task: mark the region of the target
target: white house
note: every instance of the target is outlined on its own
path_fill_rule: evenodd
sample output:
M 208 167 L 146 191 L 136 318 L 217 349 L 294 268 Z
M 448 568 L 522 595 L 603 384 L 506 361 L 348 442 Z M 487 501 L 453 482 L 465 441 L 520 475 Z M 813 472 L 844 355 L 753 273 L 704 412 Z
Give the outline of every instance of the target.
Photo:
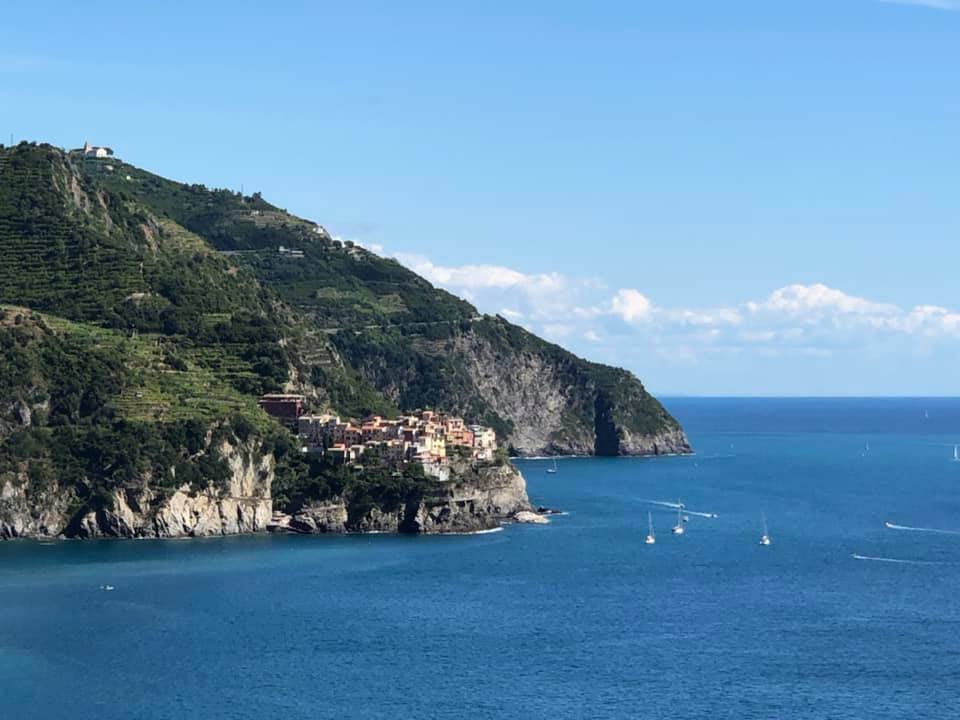
M 85 142 L 83 149 L 84 156 L 91 158 L 104 158 L 113 156 L 113 149 L 106 147 L 92 146 L 89 142 Z

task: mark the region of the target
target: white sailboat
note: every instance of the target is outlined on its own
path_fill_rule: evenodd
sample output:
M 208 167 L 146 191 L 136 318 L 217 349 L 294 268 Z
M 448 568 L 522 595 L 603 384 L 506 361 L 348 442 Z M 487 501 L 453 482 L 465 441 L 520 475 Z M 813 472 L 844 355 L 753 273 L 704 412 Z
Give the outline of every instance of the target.
M 760 545 L 765 546 L 771 545 L 771 541 L 770 537 L 768 533 L 767 523 L 766 518 L 764 513 L 762 516 L 762 521 L 763 531 L 760 540 Z
M 953 461 L 956 462 L 960 462 L 960 445 L 955 444 L 954 446 L 953 457 Z
M 682 511 L 683 511 L 683 504 L 678 499 L 678 512 L 677 523 L 671 530 L 672 533 L 676 535 L 681 535 L 685 532 L 683 523 L 684 523 Z
M 645 539 L 645 544 L 650 545 L 655 544 L 656 541 L 652 523 L 652 513 L 648 511 L 648 533 Z
M 546 470 L 547 474 L 556 474 L 558 471 L 557 463 L 555 457 L 553 460 L 553 467 Z

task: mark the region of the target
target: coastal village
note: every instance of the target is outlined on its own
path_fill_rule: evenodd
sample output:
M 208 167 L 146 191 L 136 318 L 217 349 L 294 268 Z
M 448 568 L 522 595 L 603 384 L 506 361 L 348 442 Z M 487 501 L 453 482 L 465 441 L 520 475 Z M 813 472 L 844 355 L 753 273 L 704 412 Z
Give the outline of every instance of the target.
M 263 410 L 297 434 L 304 452 L 323 454 L 335 463 L 356 466 L 382 465 L 397 466 L 407 463 L 417 463 L 423 466 L 425 473 L 440 480 L 449 480 L 449 461 L 454 456 L 489 462 L 494 459 L 497 448 L 496 434 L 492 428 L 476 424 L 466 424 L 463 418 L 430 410 L 424 410 L 390 419 L 375 415 L 359 420 L 342 418 L 334 414 L 306 414 L 304 395 L 269 394 L 261 397 L 259 403 Z

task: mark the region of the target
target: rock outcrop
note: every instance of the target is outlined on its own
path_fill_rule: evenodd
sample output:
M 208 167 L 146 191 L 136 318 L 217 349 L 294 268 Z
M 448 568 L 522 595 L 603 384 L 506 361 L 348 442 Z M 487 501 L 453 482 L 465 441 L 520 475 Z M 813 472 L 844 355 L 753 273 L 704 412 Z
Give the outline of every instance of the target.
M 219 449 L 232 470 L 226 485 L 194 491 L 186 485 L 173 489 L 152 487 L 149 483 L 115 490 L 99 509 L 76 513 L 77 498 L 72 490 L 52 486 L 42 494 L 31 497 L 27 490 L 27 478 L 7 479 L 0 489 L 0 539 L 54 537 L 96 538 L 101 537 L 140 538 L 198 537 L 271 531 L 310 534 L 339 533 L 391 533 L 414 534 L 467 533 L 493 529 L 507 522 L 520 521 L 532 514 L 523 476 L 513 465 L 457 463 L 452 471 L 455 481 L 430 483 L 392 507 L 339 499 L 306 505 L 291 515 L 273 515 L 270 491 L 274 473 L 273 455 L 259 453 L 257 447 L 233 446 L 225 442 Z
M 621 430 L 622 434 L 619 440 L 620 444 L 620 454 L 634 456 L 663 455 L 690 454 L 691 448 L 688 440 L 682 429 L 674 427 L 652 435 L 636 434 L 626 430 Z
M 525 524 L 549 524 L 549 519 L 543 515 L 530 511 L 521 511 L 516 513 L 514 517 L 515 522 Z
M 509 520 L 518 512 L 529 510 L 530 506 L 526 491 L 526 483 L 520 471 L 511 465 L 496 465 L 453 469 L 452 474 L 457 480 L 437 486 L 434 490 L 406 506 L 404 518 L 398 528 L 399 532 L 430 533 L 473 532 L 492 529 Z
M 603 456 L 684 454 L 692 451 L 681 427 L 631 373 L 586 362 L 533 338 L 528 347 L 516 342 L 511 346 L 498 341 L 496 334 L 471 331 L 458 337 L 455 347 L 471 383 L 493 412 L 511 424 L 509 443 L 517 455 L 594 455 Z
M 0 480 L 0 539 L 7 539 L 29 537 L 54 537 L 61 534 L 69 518 L 69 510 L 76 498 L 72 490 L 62 489 L 55 485 L 33 494 L 28 490 L 29 481 L 25 474 L 20 474 Z
M 434 482 L 393 507 L 365 506 L 342 500 L 305 506 L 291 515 L 275 518 L 271 530 L 311 534 L 361 532 L 420 534 L 466 533 L 493 529 L 505 522 L 514 521 L 516 514 L 531 510 L 522 473 L 511 465 L 475 465 L 460 463 L 453 468 L 451 475 L 457 479 L 447 482 Z
M 104 537 L 146 537 L 163 538 L 237 534 L 265 531 L 272 514 L 271 486 L 274 474 L 274 456 L 260 451 L 259 445 L 231 444 L 225 440 L 216 450 L 227 462 L 231 472 L 225 484 L 196 490 L 187 485 L 171 489 L 152 486 L 145 477 L 142 484 L 115 489 L 98 509 L 71 514 L 75 507 L 76 496 L 72 490 L 54 485 L 37 496 L 29 494 L 27 478 L 7 479 L 0 490 L 0 538 L 65 536 L 85 538 Z

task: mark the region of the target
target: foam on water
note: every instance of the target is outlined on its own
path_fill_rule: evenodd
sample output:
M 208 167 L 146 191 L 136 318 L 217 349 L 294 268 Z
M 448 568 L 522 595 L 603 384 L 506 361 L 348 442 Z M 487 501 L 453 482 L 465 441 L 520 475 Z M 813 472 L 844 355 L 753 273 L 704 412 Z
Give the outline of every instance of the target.
M 917 532 L 938 534 L 945 535 L 960 535 L 960 531 L 940 529 L 924 527 L 905 526 L 886 522 L 885 527 L 889 529 L 901 531 Z
M 947 565 L 955 563 L 949 563 L 937 561 L 928 561 L 882 557 L 866 556 L 854 553 L 850 556 L 855 560 L 891 563 L 917 565 Z

